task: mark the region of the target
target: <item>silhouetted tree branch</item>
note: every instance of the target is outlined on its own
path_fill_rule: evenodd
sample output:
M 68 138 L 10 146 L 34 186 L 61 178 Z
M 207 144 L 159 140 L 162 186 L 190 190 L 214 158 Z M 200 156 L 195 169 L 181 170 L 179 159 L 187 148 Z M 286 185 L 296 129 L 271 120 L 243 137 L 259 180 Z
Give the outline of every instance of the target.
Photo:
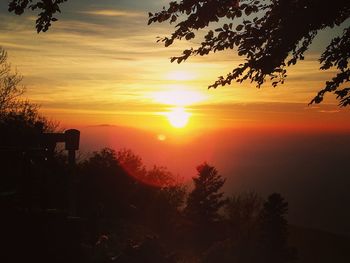
M 13 12 L 18 15 L 20 15 L 24 13 L 27 8 L 33 11 L 38 11 L 38 17 L 36 20 L 36 29 L 38 33 L 42 31 L 42 32 L 46 32 L 50 27 L 52 22 L 54 22 L 58 20 L 54 15 L 61 12 L 60 5 L 68 0 L 39 0 L 35 1 L 31 0 L 11 0 L 9 3 L 9 9 L 8 7 L 9 12 Z
M 156 14 L 149 13 L 149 24 L 157 22 L 165 22 L 176 23 L 175 30 L 169 37 L 165 37 L 158 40 L 164 43 L 166 47 L 172 44 L 176 40 L 191 40 L 198 34 L 198 30 L 207 29 L 207 33 L 198 48 L 192 48 L 184 50 L 182 55 L 171 58 L 171 61 L 183 62 L 191 56 L 206 55 L 214 52 L 237 48 L 239 56 L 245 57 L 245 62 L 241 64 L 225 77 L 222 76 L 208 88 L 229 85 L 234 81 L 241 83 L 248 79 L 260 86 L 269 78 L 275 88 L 279 83 L 283 84 L 287 75 L 286 67 L 295 64 L 300 60 L 304 60 L 304 54 L 319 31 L 323 29 L 341 25 L 350 15 L 350 2 L 346 0 L 337 0 L 325 3 L 315 0 L 263 0 L 259 1 L 251 0 L 183 0 L 170 2 L 169 6 Z M 350 44 L 349 35 L 350 28 L 346 28 L 342 36 L 334 38 L 330 45 L 325 50 L 320 59 L 321 69 L 326 70 L 336 68 L 339 72 L 332 80 L 327 82 L 325 86 L 310 103 L 321 103 L 326 92 L 332 92 L 336 94 L 341 106 L 347 106 L 350 102 L 350 88 L 344 88 L 342 84 L 349 81 L 349 71 L 348 62 L 350 55 Z M 223 24 L 212 31 L 212 22 Z
M 7 61 L 7 54 L 5 50 L 0 47 L 0 112 L 2 116 L 6 112 L 16 109 L 20 103 L 18 99 L 24 92 L 24 86 L 20 85 L 22 78 L 20 75 L 13 71 L 12 73 L 11 66 Z
M 0 126 L 4 129 L 0 132 L 3 133 L 11 127 L 18 133 L 25 132 L 23 127 L 32 128 L 39 125 L 43 130 L 41 131 L 53 131 L 58 128 L 58 124 L 49 120 L 40 114 L 38 110 L 39 106 L 23 98 L 22 96 L 25 91 L 25 87 L 21 84 L 22 76 L 15 71 L 12 70 L 10 63 L 8 63 L 6 51 L 0 47 Z M 13 136 L 10 131 L 9 135 Z

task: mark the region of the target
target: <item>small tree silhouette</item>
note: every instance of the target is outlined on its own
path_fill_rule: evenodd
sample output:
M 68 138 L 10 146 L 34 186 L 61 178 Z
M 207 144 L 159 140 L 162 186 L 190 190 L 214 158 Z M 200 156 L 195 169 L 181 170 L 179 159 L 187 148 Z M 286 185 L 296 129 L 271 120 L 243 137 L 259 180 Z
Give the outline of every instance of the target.
M 221 175 L 219 175 L 217 171 L 214 167 L 207 164 L 208 163 L 203 163 L 197 167 L 198 177 L 193 177 L 194 184 L 195 186 L 193 190 L 189 195 L 187 202 L 187 206 L 185 212 L 193 221 L 200 224 L 203 223 L 209 223 L 218 220 L 219 216 L 218 212 L 220 208 L 224 205 L 226 201 L 223 197 L 223 193 L 219 192 L 225 182 Z
M 296 251 L 288 246 L 288 225 L 287 221 L 285 217 L 288 211 L 288 204 L 281 195 L 277 193 L 274 193 L 269 196 L 267 200 L 264 204 L 263 209 L 261 213 L 261 236 L 262 262 L 271 263 L 276 263 L 291 262 L 296 259 Z
M 222 208 L 226 201 L 223 197 L 223 193 L 219 191 L 225 183 L 225 179 L 220 175 L 214 167 L 207 164 L 206 162 L 197 167 L 198 177 L 193 177 L 194 185 L 194 189 L 190 193 L 187 200 L 187 205 L 184 212 L 191 226 L 190 232 L 193 237 L 189 239 L 194 243 L 190 246 L 196 246 L 200 249 L 206 248 L 216 240 L 219 238 L 218 236 L 220 232 L 218 223 L 220 218 L 219 213 L 220 208 Z
M 231 255 L 231 261 L 244 262 L 258 262 L 261 260 L 257 256 L 256 250 L 257 252 L 259 238 L 260 216 L 263 203 L 263 199 L 255 192 L 244 192 L 240 194 L 232 195 L 228 200 L 225 210 L 227 218 L 229 237 L 231 241 L 231 249 L 233 253 Z M 233 258 L 237 258 L 234 261 Z

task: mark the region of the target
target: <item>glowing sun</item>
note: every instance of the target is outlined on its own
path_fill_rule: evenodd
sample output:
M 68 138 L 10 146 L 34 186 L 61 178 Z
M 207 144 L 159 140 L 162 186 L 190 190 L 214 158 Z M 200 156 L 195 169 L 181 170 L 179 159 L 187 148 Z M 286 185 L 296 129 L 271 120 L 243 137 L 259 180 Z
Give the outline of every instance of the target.
M 155 92 L 152 93 L 151 96 L 154 102 L 163 104 L 168 105 L 171 107 L 168 112 L 162 112 L 161 114 L 166 117 L 172 127 L 177 128 L 183 128 L 187 125 L 192 114 L 189 112 L 190 106 L 201 102 L 206 99 L 206 95 L 186 87 L 178 84 L 173 85 L 168 87 L 168 90 Z M 176 74 L 173 76 L 175 79 L 179 79 L 185 76 L 184 74 Z
M 175 107 L 177 108 L 173 108 L 168 114 L 167 112 L 167 117 L 171 125 L 176 128 L 182 128 L 186 126 L 189 120 L 190 114 L 191 113 L 186 112 L 184 108 L 182 107 Z

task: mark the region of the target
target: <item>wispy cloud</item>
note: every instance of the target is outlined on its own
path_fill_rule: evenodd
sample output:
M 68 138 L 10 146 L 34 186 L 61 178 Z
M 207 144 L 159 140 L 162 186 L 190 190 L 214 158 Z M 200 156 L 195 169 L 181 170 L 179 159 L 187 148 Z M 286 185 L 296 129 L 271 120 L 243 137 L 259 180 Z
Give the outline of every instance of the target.
M 106 9 L 105 9 L 101 9 L 97 10 L 92 10 L 80 11 L 77 13 L 84 14 L 97 16 L 110 17 L 145 17 L 146 15 L 146 13 L 127 10 Z
M 338 113 L 341 111 L 339 110 L 321 110 L 318 112 L 323 113 L 327 113 L 331 114 Z
M 164 121 L 162 116 L 154 114 L 167 110 L 165 105 L 154 102 L 149 95 L 155 92 L 173 90 L 184 86 L 186 90 L 202 92 L 208 97 L 207 105 L 197 105 L 191 108 L 194 114 L 193 121 L 215 125 L 220 122 L 229 125 L 249 121 L 264 122 L 269 119 L 275 122 L 289 120 L 294 123 L 301 122 L 307 118 L 317 121 L 326 119 L 341 122 L 349 116 L 349 111 L 336 112 L 337 106 L 329 108 L 322 104 L 319 108 L 305 107 L 325 81 L 330 76 L 318 70 L 317 54 L 310 53 L 307 60 L 290 69 L 286 84 L 276 89 L 265 88 L 258 90 L 248 83 L 239 84 L 233 83 L 231 87 L 221 87 L 216 90 L 206 90 L 207 86 L 216 80 L 217 76 L 230 71 L 242 61 L 232 50 L 205 57 L 195 57 L 182 64 L 170 63 L 168 58 L 178 55 L 191 45 L 196 46 L 199 39 L 190 43 L 183 41 L 166 48 L 161 44 L 156 42 L 156 37 L 168 35 L 172 28 L 167 25 L 159 24 L 147 26 L 147 11 L 154 5 L 161 6 L 164 0 L 145 0 L 132 4 L 127 1 L 115 1 L 107 6 L 106 1 L 98 1 L 93 5 L 86 5 L 82 11 L 80 1 L 70 2 L 66 11 L 46 34 L 35 34 L 34 21 L 36 17 L 32 14 L 20 17 L 0 12 L 0 43 L 9 53 L 9 59 L 24 76 L 24 83 L 28 88 L 27 97 L 42 105 L 46 113 L 64 122 L 79 121 L 88 123 L 135 124 L 146 121 L 155 122 Z M 179 71 L 193 73 L 197 78 L 182 80 L 177 77 L 169 79 L 168 75 Z M 320 113 L 319 111 L 334 111 L 333 114 Z M 287 104 L 293 102 L 297 104 Z

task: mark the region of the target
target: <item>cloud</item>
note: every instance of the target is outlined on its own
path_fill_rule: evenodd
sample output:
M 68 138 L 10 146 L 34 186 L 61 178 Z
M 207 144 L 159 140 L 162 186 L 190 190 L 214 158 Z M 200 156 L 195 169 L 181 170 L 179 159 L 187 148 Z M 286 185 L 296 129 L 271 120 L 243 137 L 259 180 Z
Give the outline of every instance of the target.
M 134 17 L 144 17 L 147 15 L 143 12 L 139 12 L 126 10 L 106 9 L 99 9 L 101 10 L 97 10 L 79 11 L 78 13 L 96 16 L 111 17 L 129 17 L 127 18 Z
M 318 112 L 323 113 L 327 113 L 331 114 L 338 113 L 341 111 L 339 110 L 321 110 Z
M 220 124 L 235 125 L 248 122 L 262 123 L 269 119 L 271 123 L 284 122 L 298 123 L 310 117 L 312 124 L 325 120 L 335 123 L 345 123 L 344 119 L 348 118 L 350 112 L 319 113 L 318 110 L 329 111 L 337 110 L 336 106 L 328 108 L 324 103 L 317 109 L 310 107 L 305 108 L 329 75 L 325 74 L 319 75 L 317 57 L 316 53 L 309 54 L 309 59 L 291 69 L 286 84 L 276 89 L 255 89 L 253 84 L 245 83 L 241 85 L 233 83 L 231 87 L 221 87 L 216 90 L 207 90 L 207 85 L 212 83 L 220 75 L 229 72 L 242 61 L 235 52 L 229 51 L 202 57 L 193 58 L 181 65 L 169 62 L 169 57 L 180 54 L 182 50 L 198 43 L 178 42 L 167 48 L 155 41 L 157 36 L 168 35 L 172 28 L 168 25 L 158 24 L 147 26 L 147 12 L 152 5 L 146 6 L 145 1 L 149 4 L 151 0 L 140 1 L 134 5 L 126 1 L 115 1 L 109 7 L 104 0 L 93 6 L 86 5 L 83 10 L 79 1 L 65 5 L 67 9 L 49 31 L 44 34 L 35 34 L 33 12 L 24 17 L 11 14 L 0 14 L 0 43 L 9 53 L 9 59 L 24 76 L 24 83 L 28 88 L 27 97 L 41 104 L 46 111 L 65 122 L 69 112 L 69 120 L 105 123 L 132 122 L 119 116 L 152 116 L 148 120 L 159 118 L 155 113 L 165 111 L 164 105 L 159 105 L 149 98 L 149 93 L 171 90 L 179 85 L 178 80 L 168 78 L 169 72 L 180 71 L 192 73 L 198 77 L 180 82 L 187 90 L 204 92 L 208 98 L 207 105 L 197 105 L 191 109 L 194 113 L 193 122 L 197 117 L 200 126 L 203 122 L 213 126 Z M 132 120 L 134 124 L 141 118 Z M 244 102 L 248 105 L 236 104 Z

